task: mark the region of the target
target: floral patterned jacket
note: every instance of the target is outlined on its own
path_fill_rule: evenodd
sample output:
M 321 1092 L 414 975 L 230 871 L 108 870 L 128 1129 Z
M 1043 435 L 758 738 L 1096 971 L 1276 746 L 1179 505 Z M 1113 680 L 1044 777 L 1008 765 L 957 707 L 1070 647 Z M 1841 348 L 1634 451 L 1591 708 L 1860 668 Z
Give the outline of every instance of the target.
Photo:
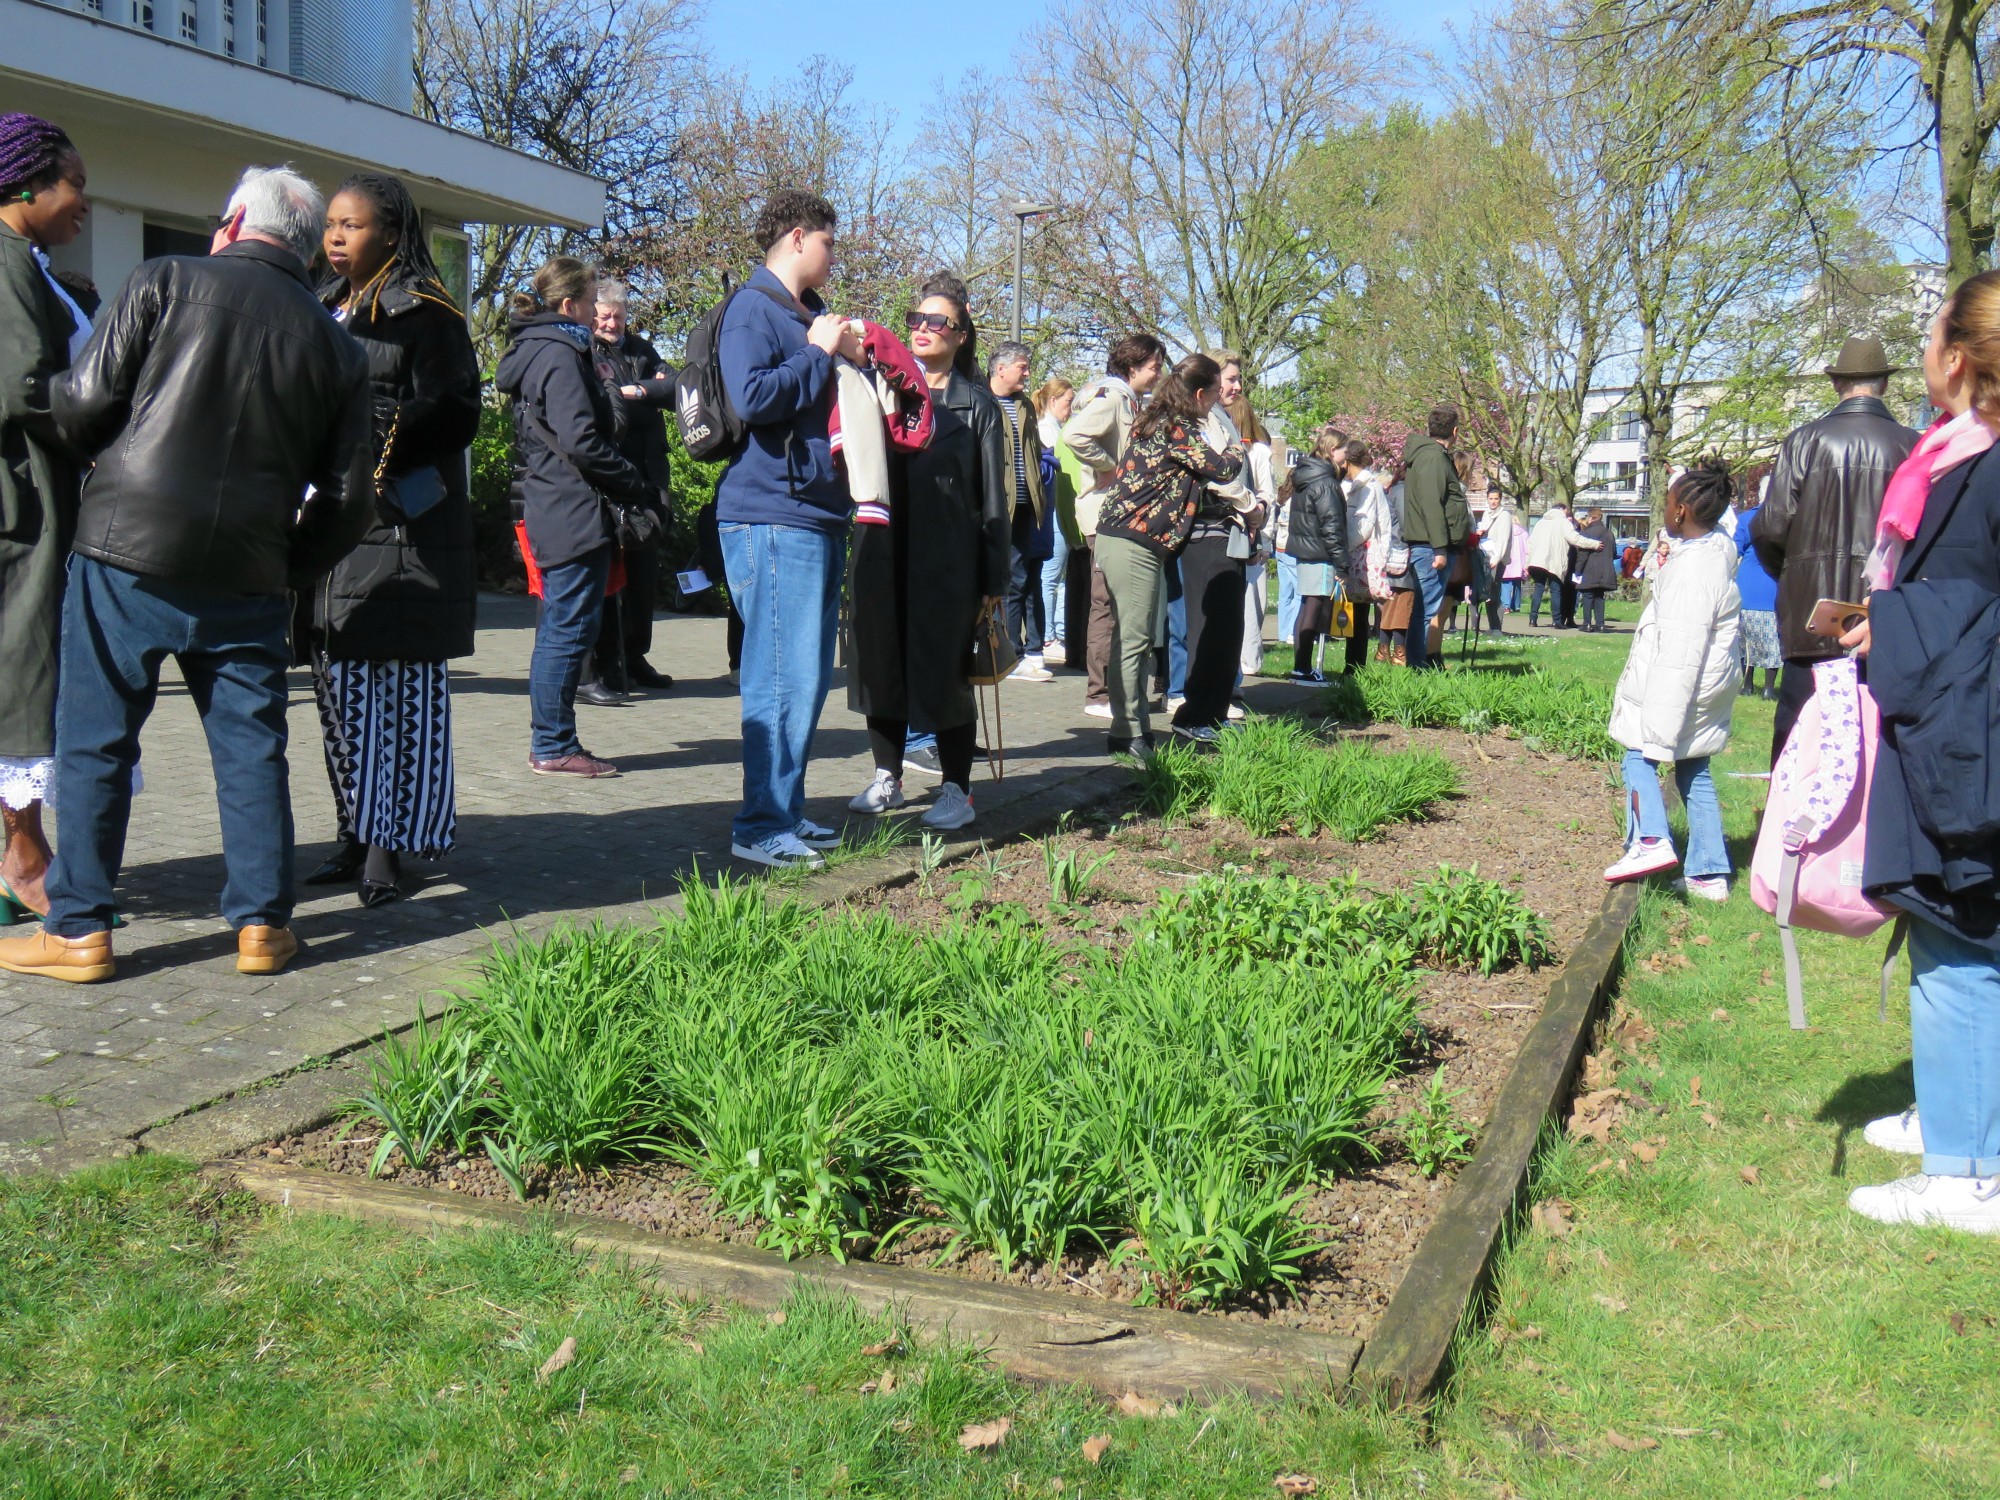
M 1120 468 L 1104 496 L 1098 533 L 1122 537 L 1169 556 L 1185 547 L 1204 490 L 1238 475 L 1246 458 L 1240 443 L 1219 452 L 1205 443 L 1199 431 L 1173 421 L 1131 442 Z

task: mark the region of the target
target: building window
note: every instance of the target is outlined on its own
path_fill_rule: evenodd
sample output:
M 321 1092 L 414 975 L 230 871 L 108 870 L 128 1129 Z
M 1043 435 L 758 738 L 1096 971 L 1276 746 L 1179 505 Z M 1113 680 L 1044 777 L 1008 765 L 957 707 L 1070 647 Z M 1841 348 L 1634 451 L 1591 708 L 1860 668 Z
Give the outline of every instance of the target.
M 234 0 L 223 0 L 221 21 L 222 27 L 224 56 L 235 57 L 235 11 Z
M 132 21 L 134 25 L 150 32 L 155 30 L 154 15 L 154 8 L 150 0 L 132 0 Z
M 1633 442 L 1644 440 L 1644 427 L 1642 418 L 1639 413 L 1627 411 L 1617 414 L 1614 426 L 1614 440 Z
M 184 9 L 180 15 L 180 39 L 189 43 L 198 44 L 199 40 L 198 20 L 194 12 Z
M 256 59 L 259 66 L 267 65 L 267 26 L 268 14 L 267 10 L 268 0 L 256 0 L 256 40 L 257 44 Z
M 84 13 L 101 16 L 103 12 L 103 0 L 81 0 L 81 8 Z

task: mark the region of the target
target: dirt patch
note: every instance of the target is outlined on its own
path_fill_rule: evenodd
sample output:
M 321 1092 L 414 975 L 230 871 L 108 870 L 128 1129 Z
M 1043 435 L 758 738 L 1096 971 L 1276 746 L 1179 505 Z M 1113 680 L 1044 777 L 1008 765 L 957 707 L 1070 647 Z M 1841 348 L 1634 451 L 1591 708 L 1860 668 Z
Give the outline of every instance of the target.
M 1512 885 L 1549 924 L 1557 953 L 1552 964 L 1534 972 L 1426 974 L 1422 983 L 1427 1049 L 1395 1083 L 1374 1121 L 1377 1156 L 1303 1201 L 1298 1216 L 1327 1230 L 1328 1247 L 1308 1260 L 1294 1293 L 1215 1314 L 1367 1338 L 1451 1187 L 1452 1172 L 1427 1180 L 1406 1157 L 1391 1125 L 1444 1067 L 1464 1116 L 1483 1125 L 1558 966 L 1596 913 L 1603 897 L 1602 869 L 1618 852 L 1606 768 L 1546 757 L 1503 737 L 1378 727 L 1352 733 L 1387 748 L 1422 747 L 1447 755 L 1461 770 L 1463 791 L 1424 822 L 1387 829 L 1376 841 L 1353 845 L 1335 837 L 1255 839 L 1233 824 L 1202 819 L 1176 825 L 1116 807 L 1053 837 L 1057 854 L 1075 852 L 1084 867 L 1104 859 L 1082 901 L 1053 901 L 1042 850 L 1031 844 L 1013 845 L 857 905 L 929 929 L 970 908 L 1007 904 L 1061 938 L 1110 945 L 1126 942 L 1125 920 L 1202 873 L 1233 870 L 1320 880 L 1352 873 L 1381 891 L 1403 888 L 1448 863 Z M 648 1163 L 595 1173 L 555 1172 L 541 1178 L 536 1200 L 559 1211 L 613 1219 L 656 1233 L 755 1244 L 760 1223 L 738 1224 L 687 1170 Z M 958 1252 L 940 1270 L 1120 1303 L 1137 1299 L 1142 1281 L 1096 1254 L 1004 1271 L 984 1252 Z M 253 1154 L 297 1166 L 364 1174 L 377 1140 L 372 1127 L 335 1126 L 275 1142 Z M 451 1159 L 433 1171 L 392 1167 L 385 1175 L 398 1183 L 496 1200 L 511 1197 L 506 1183 L 485 1159 Z M 935 1267 L 948 1235 L 920 1228 L 875 1258 L 882 1263 Z

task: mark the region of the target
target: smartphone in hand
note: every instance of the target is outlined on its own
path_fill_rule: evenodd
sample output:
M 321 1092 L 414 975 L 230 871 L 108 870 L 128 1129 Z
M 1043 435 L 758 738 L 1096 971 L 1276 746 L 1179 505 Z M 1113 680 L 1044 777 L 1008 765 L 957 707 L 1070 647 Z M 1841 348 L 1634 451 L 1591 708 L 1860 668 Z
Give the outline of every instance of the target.
M 1836 640 L 1856 628 L 1868 619 L 1868 606 L 1823 597 L 1817 601 L 1806 625 L 1808 634 Z

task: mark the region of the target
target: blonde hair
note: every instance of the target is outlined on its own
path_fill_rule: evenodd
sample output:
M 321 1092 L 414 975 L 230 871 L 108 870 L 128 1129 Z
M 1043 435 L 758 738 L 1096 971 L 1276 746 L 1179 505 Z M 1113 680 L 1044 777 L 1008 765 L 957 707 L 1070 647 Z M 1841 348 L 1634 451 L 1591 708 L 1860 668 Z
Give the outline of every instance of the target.
M 1940 316 L 1940 332 L 1947 346 L 1957 349 L 1966 361 L 1973 408 L 1988 427 L 2000 429 L 2000 270 L 1988 270 L 1967 279 L 1949 296 Z
M 1032 402 L 1037 418 L 1048 415 L 1056 401 L 1064 395 L 1073 393 L 1076 387 L 1069 381 L 1059 376 L 1051 376 L 1042 383 L 1033 394 Z
M 1246 443 L 1271 442 L 1270 436 L 1246 398 L 1240 397 L 1226 406 L 1228 414 Z

